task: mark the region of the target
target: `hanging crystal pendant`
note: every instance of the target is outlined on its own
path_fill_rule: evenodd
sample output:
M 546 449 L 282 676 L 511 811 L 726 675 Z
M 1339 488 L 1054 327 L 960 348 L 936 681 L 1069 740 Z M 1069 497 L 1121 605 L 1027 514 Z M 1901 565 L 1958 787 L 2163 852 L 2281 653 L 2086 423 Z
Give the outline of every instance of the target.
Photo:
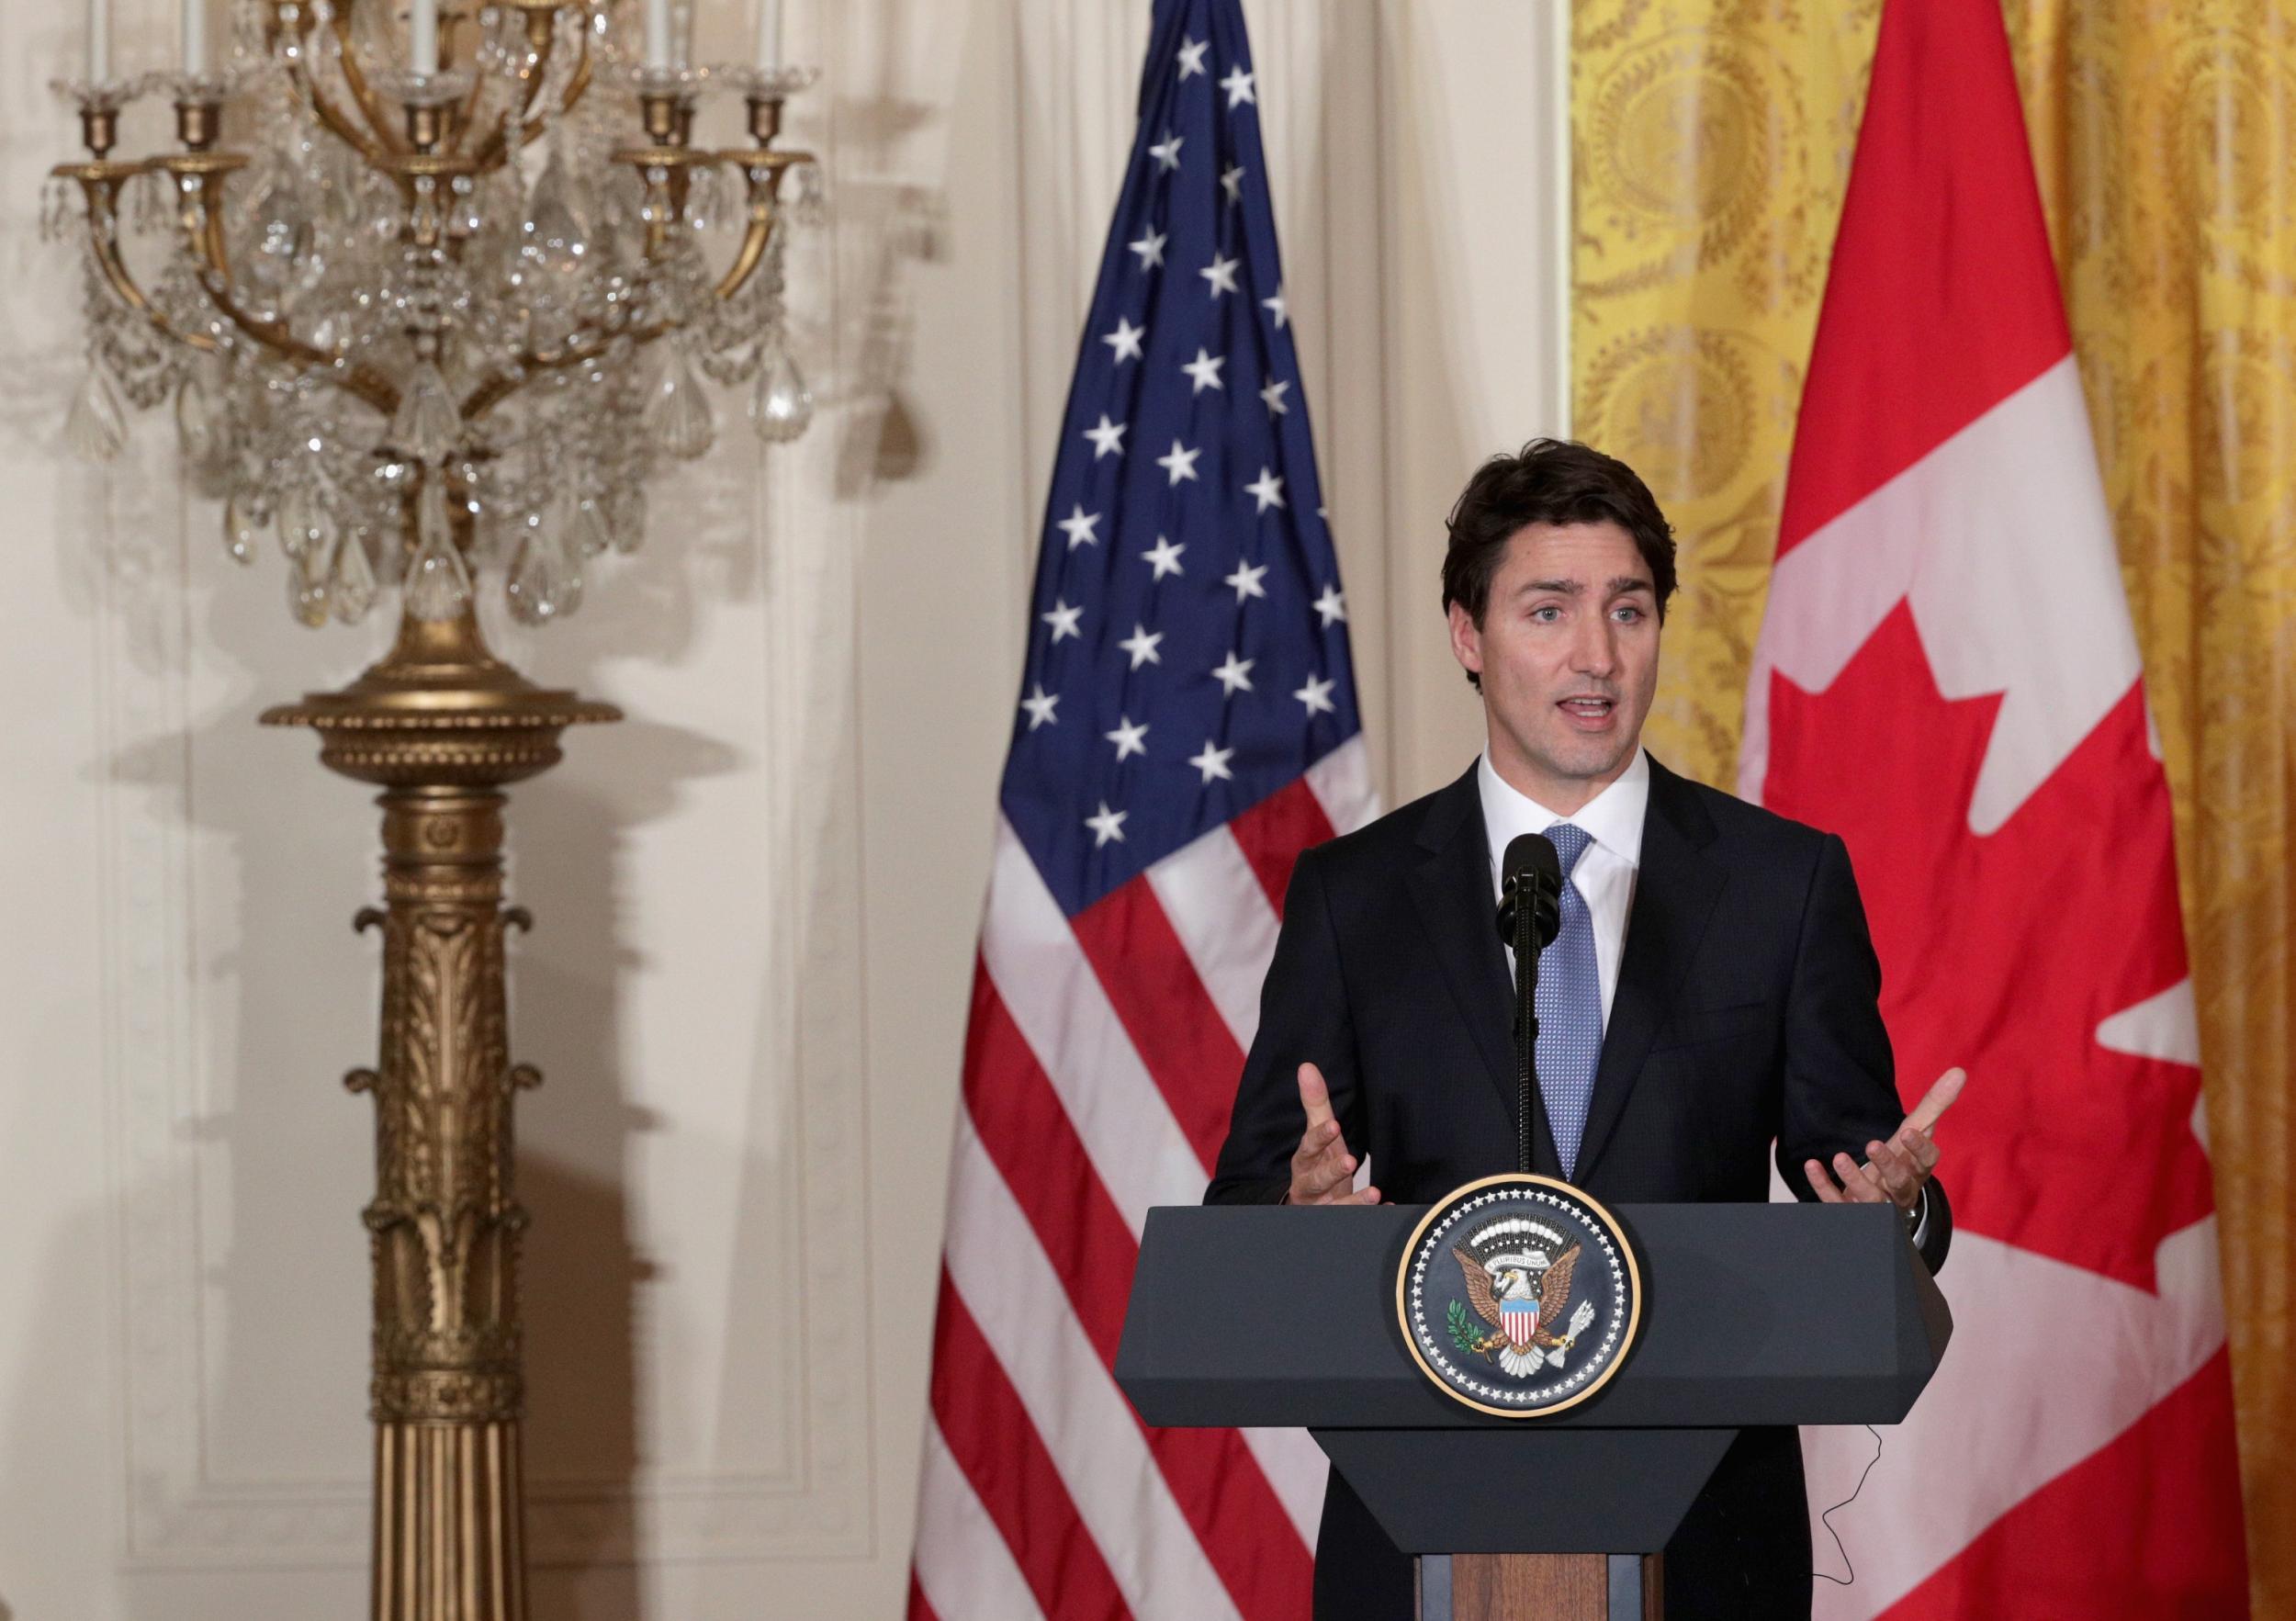
M 259 195 L 254 208 L 255 231 L 249 265 L 253 278 L 268 287 L 280 287 L 294 282 L 301 260 L 310 248 L 312 224 L 292 166 L 284 160 L 275 163 L 267 184 Z
M 603 512 L 613 547 L 617 553 L 627 556 L 636 553 L 644 542 L 647 514 L 646 499 L 641 489 L 628 486 L 609 497 Z
M 461 433 L 460 414 L 437 364 L 426 359 L 416 366 L 391 422 L 390 438 L 394 449 L 436 467 L 454 447 Z
M 91 355 L 88 372 L 72 404 L 63 428 L 66 445 L 83 460 L 97 466 L 114 460 L 125 446 L 128 428 L 118 393 L 103 361 Z
M 684 345 L 679 345 L 664 365 L 656 393 L 647 411 L 647 427 L 653 445 L 663 454 L 680 459 L 695 459 L 708 453 L 715 437 L 714 413 Z
M 407 566 L 403 586 L 404 609 L 413 618 L 424 621 L 450 621 L 465 613 L 472 598 L 471 580 L 459 552 L 452 542 L 443 480 L 434 476 L 427 479 L 419 501 L 419 546 Z
M 208 461 L 216 448 L 212 406 L 197 369 L 186 374 L 175 395 L 174 411 L 182 459 L 187 467 L 197 468 Z
M 362 621 L 370 610 L 377 593 L 376 576 L 361 535 L 355 531 L 343 535 L 337 544 L 327 585 L 327 593 L 333 614 L 343 625 L 355 625 Z
M 808 229 L 816 228 L 826 222 L 827 211 L 824 183 L 820 164 L 809 162 L 797 166 L 795 174 L 795 194 L 787 215 L 793 224 Z
M 478 204 L 477 183 L 471 175 L 455 175 L 450 182 L 446 223 L 448 234 L 457 240 L 467 240 L 482 230 L 485 223 L 484 212 Z
M 52 176 L 43 183 L 39 227 L 39 240 L 44 243 L 60 242 L 73 216 L 73 204 L 80 195 L 72 184 L 59 177 Z
M 311 491 L 298 489 L 289 491 L 281 499 L 276 516 L 278 537 L 282 548 L 291 559 L 300 559 L 317 554 L 316 568 L 324 569 L 339 528 L 332 513 Z
M 569 276 L 581 270 L 588 244 L 570 201 L 570 186 L 560 154 L 560 141 L 553 140 L 543 169 L 530 196 L 523 232 L 523 245 L 544 268 L 560 276 Z
M 418 174 L 411 180 L 412 201 L 408 219 L 409 233 L 417 241 L 432 241 L 445 227 L 445 211 L 441 203 L 439 184 L 436 176 Z
M 572 503 L 569 517 L 573 535 L 572 555 L 580 560 L 596 557 L 612 548 L 613 537 L 601 501 L 593 497 L 585 497 Z
M 294 617 L 308 628 L 321 628 L 327 623 L 331 613 L 328 593 L 328 558 L 316 548 L 310 548 L 289 561 L 287 583 L 287 602 Z
M 789 443 L 803 435 L 813 416 L 813 399 L 807 384 L 784 343 L 776 340 L 770 344 L 753 388 L 749 410 L 759 437 L 769 443 Z
M 402 49 L 393 19 L 393 6 L 369 4 L 353 6 L 351 10 L 350 43 L 361 68 L 370 76 L 397 67 Z
M 271 514 L 267 504 L 260 494 L 253 490 L 240 490 L 231 494 L 224 510 L 222 528 L 227 553 L 235 561 L 244 566 L 252 566 L 264 528 L 269 526 Z
M 544 524 L 530 528 L 520 547 L 504 589 L 512 615 L 526 625 L 540 625 L 572 614 L 582 601 L 583 579 L 579 566 L 568 557 L 562 535 L 555 525 Z

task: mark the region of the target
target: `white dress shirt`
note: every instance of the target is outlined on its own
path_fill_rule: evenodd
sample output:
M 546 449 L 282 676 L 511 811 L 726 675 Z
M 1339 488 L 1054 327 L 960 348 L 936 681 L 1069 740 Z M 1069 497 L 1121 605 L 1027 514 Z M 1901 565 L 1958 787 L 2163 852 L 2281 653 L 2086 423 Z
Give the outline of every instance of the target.
M 1639 747 L 1626 770 L 1577 812 L 1566 817 L 1543 806 L 1503 781 L 1485 754 L 1478 763 L 1478 783 L 1488 839 L 1494 903 L 1498 900 L 1504 850 L 1513 839 L 1525 833 L 1542 833 L 1565 820 L 1587 834 L 1591 841 L 1574 865 L 1570 880 L 1588 906 L 1596 952 L 1602 1015 L 1605 1031 L 1618 979 L 1638 867 L 1649 787 L 1649 762 Z

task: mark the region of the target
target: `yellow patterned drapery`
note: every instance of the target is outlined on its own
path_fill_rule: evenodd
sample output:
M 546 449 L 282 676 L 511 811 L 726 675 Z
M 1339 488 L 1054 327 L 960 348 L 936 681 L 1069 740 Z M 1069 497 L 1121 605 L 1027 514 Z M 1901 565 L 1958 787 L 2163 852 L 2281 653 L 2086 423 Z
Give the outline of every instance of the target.
M 2179 870 L 2198 990 L 2257 1615 L 2296 1620 L 2296 18 L 2271 0 L 2007 0 L 2029 125 L 2175 802 Z M 1574 387 L 1577 433 L 1643 470 L 1682 533 L 1683 591 L 1668 622 L 1665 670 L 1648 736 L 1670 764 L 1728 786 L 1799 395 L 1870 64 L 1879 0 L 1818 7 L 1785 0 L 1574 0 Z

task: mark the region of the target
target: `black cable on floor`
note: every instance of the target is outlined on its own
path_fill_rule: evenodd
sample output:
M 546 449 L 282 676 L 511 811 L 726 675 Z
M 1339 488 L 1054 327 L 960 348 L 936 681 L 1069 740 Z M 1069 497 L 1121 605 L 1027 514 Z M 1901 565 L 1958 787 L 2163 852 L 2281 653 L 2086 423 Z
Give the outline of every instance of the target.
M 1845 1580 L 1813 1569 L 1812 1576 L 1845 1586 L 1854 1584 L 1855 1572 L 1838 1529 L 1831 1525 L 1830 1514 L 1849 1506 L 1855 1502 L 1871 1472 L 1882 1455 L 1883 1441 L 1874 1426 L 1868 1424 L 1863 1426 L 1875 1441 L 1875 1452 L 1861 1473 L 1856 1486 L 1849 1497 L 1825 1510 L 1820 1515 L 1821 1523 L 1832 1536 L 1849 1575 Z

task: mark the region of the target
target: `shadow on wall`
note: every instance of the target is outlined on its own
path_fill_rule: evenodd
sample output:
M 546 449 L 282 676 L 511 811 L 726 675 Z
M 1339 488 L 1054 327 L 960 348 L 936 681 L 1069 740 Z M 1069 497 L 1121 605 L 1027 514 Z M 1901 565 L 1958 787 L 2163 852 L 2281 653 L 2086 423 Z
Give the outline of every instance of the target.
M 625 986 L 647 965 L 633 949 L 624 853 L 629 830 L 672 811 L 683 782 L 735 769 L 735 750 L 694 732 L 635 720 L 575 737 L 583 770 L 538 779 L 515 792 L 511 890 L 537 923 L 512 947 L 510 1025 L 514 1053 L 541 1063 L 546 1083 L 521 1101 L 518 1173 L 521 1197 L 532 1218 L 522 1274 L 526 1338 L 528 1533 L 538 1609 L 576 1621 L 642 1621 L 647 1613 L 640 1573 L 636 1482 L 641 1461 L 639 1382 L 650 1285 L 664 1274 L 637 1246 L 629 1206 L 639 1138 L 662 1121 L 630 1099 L 633 1088 L 618 1069 Z M 613 800 L 580 791 L 584 782 L 614 783 Z
M 840 187 L 838 203 L 841 219 L 868 255 L 867 267 L 856 288 L 844 296 L 850 307 L 844 343 L 853 357 L 838 392 L 854 405 L 835 425 L 838 437 L 833 488 L 838 500 L 864 500 L 875 486 L 918 478 L 930 461 L 925 428 L 903 385 L 910 362 L 917 310 L 911 269 L 945 256 L 946 196 L 932 188 L 884 179 L 856 179 Z M 929 109 L 886 100 L 841 103 L 840 115 L 865 121 L 868 130 L 889 125 L 886 137 L 925 122 Z

